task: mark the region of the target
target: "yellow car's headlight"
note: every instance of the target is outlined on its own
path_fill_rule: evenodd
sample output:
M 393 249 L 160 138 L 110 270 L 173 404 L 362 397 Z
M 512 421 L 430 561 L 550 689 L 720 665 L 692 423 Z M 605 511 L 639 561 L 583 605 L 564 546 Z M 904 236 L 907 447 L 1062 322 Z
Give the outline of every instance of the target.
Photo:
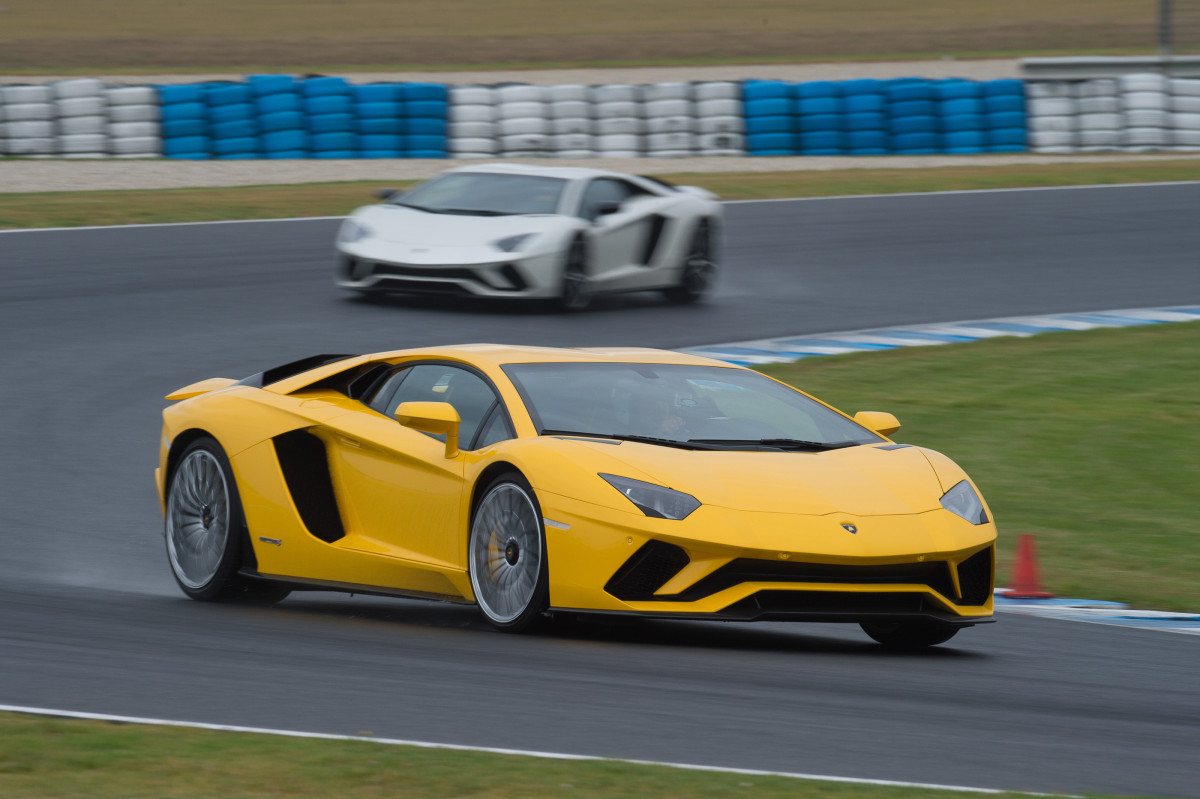
M 688 494 L 653 484 L 614 475 L 601 473 L 598 475 L 615 488 L 647 516 L 677 520 L 684 519 L 702 504 L 695 498 Z
M 968 481 L 962 480 L 954 486 L 941 497 L 940 502 L 944 508 L 975 525 L 983 524 L 989 521 L 987 514 L 977 493 Z

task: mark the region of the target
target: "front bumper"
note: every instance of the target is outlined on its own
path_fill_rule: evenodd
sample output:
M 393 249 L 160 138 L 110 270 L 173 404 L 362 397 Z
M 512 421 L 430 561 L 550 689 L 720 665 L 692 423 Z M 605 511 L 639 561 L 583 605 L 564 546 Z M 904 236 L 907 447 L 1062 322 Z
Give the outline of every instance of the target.
M 486 263 L 460 264 L 415 264 L 369 258 L 343 252 L 338 254 L 335 270 L 335 284 L 342 288 L 366 292 L 399 292 L 469 297 L 540 298 L 558 296 L 558 288 L 546 285 L 544 276 L 550 267 L 548 256 L 502 260 Z
M 546 516 L 570 528 L 546 526 L 553 608 L 565 610 L 730 620 L 785 620 L 823 622 L 851 622 L 923 619 L 962 627 L 992 621 L 995 562 L 995 525 L 972 525 L 945 510 L 902 516 L 852 518 L 840 513 L 835 519 L 744 512 L 705 506 L 681 522 L 646 518 L 554 496 L 540 496 Z M 848 534 L 839 524 L 846 520 L 859 522 L 860 534 Z

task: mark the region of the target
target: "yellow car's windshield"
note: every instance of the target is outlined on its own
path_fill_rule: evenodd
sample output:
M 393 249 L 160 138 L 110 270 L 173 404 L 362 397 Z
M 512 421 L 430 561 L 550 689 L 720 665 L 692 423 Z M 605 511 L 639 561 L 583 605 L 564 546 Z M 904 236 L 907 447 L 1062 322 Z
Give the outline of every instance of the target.
M 881 437 L 799 392 L 749 370 L 711 366 L 620 363 L 533 363 L 507 365 L 503 368 L 519 392 L 535 426 L 543 434 L 581 434 L 672 445 L 689 444 L 705 449 L 774 449 L 815 451 L 878 442 Z

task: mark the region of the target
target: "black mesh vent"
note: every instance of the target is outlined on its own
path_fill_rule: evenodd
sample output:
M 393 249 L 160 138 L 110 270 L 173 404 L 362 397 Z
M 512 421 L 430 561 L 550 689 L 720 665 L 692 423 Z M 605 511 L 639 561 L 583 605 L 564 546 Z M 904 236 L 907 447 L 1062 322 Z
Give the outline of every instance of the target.
M 644 601 L 654 599 L 654 593 L 664 585 L 690 562 L 688 554 L 681 547 L 655 540 L 650 540 L 636 551 L 617 571 L 605 586 L 607 592 L 623 601 Z
M 313 536 L 331 543 L 344 537 L 345 533 L 337 506 L 331 479 L 325 447 L 322 441 L 303 429 L 283 434 L 274 438 L 273 443 L 289 492 L 305 526 Z
M 994 588 L 993 547 L 988 547 L 972 556 L 958 565 L 958 575 L 962 598 L 957 604 L 968 605 L 983 605 L 992 593 Z
M 735 559 L 679 594 L 670 596 L 660 595 L 655 599 L 677 601 L 695 601 L 744 582 L 840 583 L 857 584 L 909 584 L 926 585 L 951 600 L 955 596 L 947 563 L 940 561 L 917 563 L 878 565 L 845 565 L 747 559 Z
M 764 590 L 756 593 L 722 610 L 717 616 L 731 620 L 798 620 L 816 622 L 838 622 L 911 618 L 931 618 L 951 623 L 968 625 L 987 622 L 992 620 L 959 617 L 940 607 L 926 595 L 918 593 L 896 592 L 782 591 Z
M 512 263 L 507 263 L 502 266 L 499 271 L 502 276 L 512 285 L 510 290 L 515 291 L 523 290 L 528 287 L 528 283 L 524 278 L 519 269 Z
M 456 267 L 443 268 L 439 267 L 423 267 L 376 263 L 374 269 L 375 274 L 421 278 L 447 278 L 473 281 L 478 282 L 478 277 L 474 271 L 468 268 Z

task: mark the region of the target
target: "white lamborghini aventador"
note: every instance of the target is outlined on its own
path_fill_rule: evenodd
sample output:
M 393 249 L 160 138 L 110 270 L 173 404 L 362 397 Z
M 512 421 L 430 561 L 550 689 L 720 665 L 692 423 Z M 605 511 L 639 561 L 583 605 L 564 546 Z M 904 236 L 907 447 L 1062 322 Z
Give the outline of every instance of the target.
M 554 298 L 570 311 L 586 308 L 595 294 L 661 289 L 675 301 L 692 302 L 704 296 L 714 282 L 722 209 L 714 195 L 697 187 L 675 186 L 656 179 L 589 168 L 494 164 L 455 168 L 404 193 L 384 192 L 382 203 L 357 209 L 342 225 L 337 238 L 336 284 L 361 293 L 404 292 L 506 298 Z

